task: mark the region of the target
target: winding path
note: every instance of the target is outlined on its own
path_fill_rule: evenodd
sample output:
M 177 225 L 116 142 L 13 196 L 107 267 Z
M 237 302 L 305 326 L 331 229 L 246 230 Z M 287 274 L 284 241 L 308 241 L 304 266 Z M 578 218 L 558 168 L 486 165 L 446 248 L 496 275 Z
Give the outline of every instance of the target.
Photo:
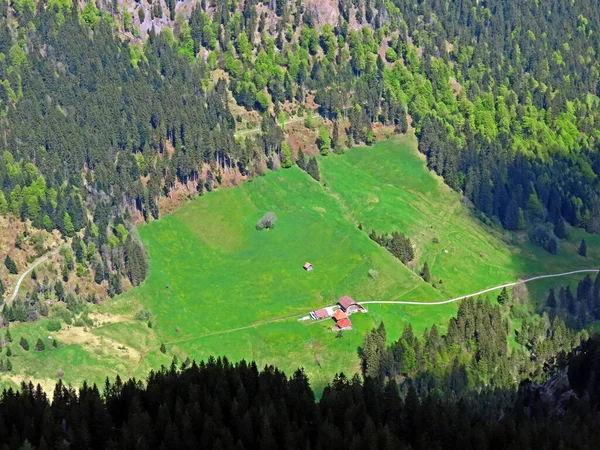
M 34 269 L 39 265 L 44 262 L 50 257 L 58 253 L 59 249 L 56 249 L 39 258 L 31 265 L 27 269 L 26 271 L 22 273 L 18 279 L 17 283 L 12 294 L 5 303 L 10 304 L 16 297 L 19 291 L 21 285 L 25 277 Z
M 489 292 L 507 287 L 511 287 L 520 284 L 542 279 L 561 277 L 571 275 L 582 273 L 598 273 L 600 270 L 596 269 L 583 269 L 574 271 L 555 274 L 542 275 L 522 280 L 493 287 L 474 293 L 447 300 L 435 302 L 418 302 L 396 301 L 373 301 L 359 302 L 362 304 L 393 304 L 416 305 L 429 306 L 446 304 L 456 302 L 466 298 L 478 296 Z

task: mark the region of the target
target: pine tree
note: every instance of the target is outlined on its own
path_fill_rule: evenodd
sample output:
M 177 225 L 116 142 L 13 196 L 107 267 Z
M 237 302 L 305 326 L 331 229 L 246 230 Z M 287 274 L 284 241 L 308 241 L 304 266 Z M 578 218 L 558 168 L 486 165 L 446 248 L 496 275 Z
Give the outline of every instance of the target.
M 307 165 L 305 156 L 303 150 L 300 148 L 298 152 L 296 163 L 299 168 L 306 171 L 307 169 Z
M 12 336 L 10 332 L 10 328 L 9 330 L 8 327 L 6 333 L 5 338 L 7 342 L 11 342 L 13 341 Z
M 4 263 L 6 267 L 10 274 L 18 274 L 18 269 L 14 260 L 8 255 L 7 254 Z
M 39 352 L 45 350 L 45 345 L 41 338 L 38 338 L 38 339 L 35 345 L 34 350 Z
M 429 267 L 427 262 L 425 262 L 422 269 L 421 274 L 422 277 L 425 282 L 429 283 L 431 280 L 431 276 Z
M 503 288 L 500 294 L 497 298 L 497 300 L 500 305 L 504 305 L 508 303 L 509 299 L 509 296 L 506 288 Z
M 578 252 L 580 256 L 587 257 L 587 245 L 584 239 L 583 238 L 580 244 Z
M 25 351 L 29 351 L 29 344 L 26 338 L 25 337 L 21 337 L 20 341 L 20 345 Z
M 281 146 L 282 147 L 281 149 L 283 157 L 281 163 L 281 167 L 284 168 L 289 168 L 292 166 L 292 162 L 290 149 L 287 143 L 284 141 Z
M 166 347 L 164 343 L 161 343 L 160 350 L 161 353 L 166 354 Z
M 306 170 L 309 175 L 317 181 L 320 181 L 320 176 L 319 169 L 317 161 L 315 157 L 311 157 L 309 161 Z
M 0 279 L 0 301 L 1 301 L 6 291 L 5 287 L 1 278 Z

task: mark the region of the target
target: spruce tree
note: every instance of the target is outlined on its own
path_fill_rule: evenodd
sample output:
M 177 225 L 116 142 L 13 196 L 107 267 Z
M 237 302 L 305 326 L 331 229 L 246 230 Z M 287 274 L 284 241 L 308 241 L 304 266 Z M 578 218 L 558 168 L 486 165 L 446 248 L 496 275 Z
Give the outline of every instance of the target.
M 307 171 L 310 176 L 317 181 L 320 181 L 320 176 L 319 169 L 317 161 L 315 157 L 311 157 L 309 161 L 307 167 Z
M 1 301 L 4 295 L 6 290 L 2 280 L 0 277 L 0 299 Z
M 166 352 L 166 347 L 164 343 L 161 343 L 160 350 L 161 353 L 165 354 Z
M 20 345 L 25 351 L 29 351 L 29 344 L 26 338 L 25 337 L 21 337 L 20 341 Z
M 582 257 L 587 257 L 587 245 L 584 239 L 582 239 L 578 251 L 579 255 L 584 256 Z
M 500 305 L 504 305 L 508 303 L 509 299 L 509 296 L 507 291 L 506 288 L 503 288 L 500 294 L 497 298 L 497 300 Z
M 10 274 L 18 274 L 18 269 L 14 260 L 8 255 L 7 254 L 4 263 L 6 267 Z
M 425 262 L 422 269 L 421 274 L 424 281 L 428 283 L 431 281 L 431 276 L 429 267 L 427 262 Z
M 38 338 L 35 345 L 34 350 L 39 352 L 45 350 L 45 345 L 41 338 Z

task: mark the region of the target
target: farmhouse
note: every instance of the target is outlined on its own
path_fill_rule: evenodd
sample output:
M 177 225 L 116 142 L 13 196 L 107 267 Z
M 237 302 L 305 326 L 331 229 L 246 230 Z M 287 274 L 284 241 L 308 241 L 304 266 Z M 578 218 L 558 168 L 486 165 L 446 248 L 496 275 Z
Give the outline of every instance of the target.
M 341 310 L 347 314 L 352 314 L 360 311 L 364 311 L 364 308 L 358 303 L 354 301 L 351 297 L 347 296 L 342 296 L 338 301 L 338 305 L 340 306 Z
M 312 271 L 313 269 L 313 265 L 311 263 L 307 262 L 303 265 L 304 270 L 308 271 Z

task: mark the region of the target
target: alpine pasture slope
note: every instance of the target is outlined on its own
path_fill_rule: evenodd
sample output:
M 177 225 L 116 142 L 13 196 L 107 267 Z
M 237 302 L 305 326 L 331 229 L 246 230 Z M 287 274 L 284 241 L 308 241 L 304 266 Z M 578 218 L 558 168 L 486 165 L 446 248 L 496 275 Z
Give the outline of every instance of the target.
M 296 167 L 266 174 L 240 186 L 209 193 L 186 204 L 175 213 L 138 229 L 150 255 L 150 276 L 141 286 L 98 308 L 99 325 L 79 334 L 68 328 L 54 334 L 60 344 L 57 349 L 39 353 L 22 351 L 16 344 L 12 348 L 18 359 L 11 380 L 31 378 L 51 386 L 60 367 L 64 372 L 64 380 L 77 386 L 84 381 L 102 383 L 106 374 L 143 377 L 149 369 L 170 363 L 173 356 L 199 360 L 215 355 L 256 360 L 259 365 L 274 364 L 288 373 L 303 366 L 315 388 L 320 389 L 338 372 L 353 374 L 359 370 L 357 350 L 366 332 L 383 320 L 390 340 L 398 338 L 405 323 L 410 322 L 417 331 L 438 323 L 443 329 L 448 317 L 456 311 L 457 303 L 428 307 L 408 305 L 369 304 L 369 313 L 352 315 L 354 328 L 340 338 L 330 330 L 333 322 L 297 322 L 297 318 L 316 308 L 334 303 L 340 295 L 349 295 L 359 301 L 390 300 L 435 302 L 535 275 L 590 268 L 600 261 L 600 238 L 573 229 L 570 240 L 561 242 L 556 257 L 529 244 L 527 240 L 482 224 L 461 201 L 461 197 L 428 172 L 413 135 L 383 141 L 370 148 L 355 148 L 343 154 L 319 158 L 322 182 L 318 183 Z M 405 231 L 417 248 L 414 267 L 409 269 L 367 237 L 371 229 L 381 232 Z M 15 342 L 24 334 L 31 341 L 44 332 L 44 321 L 12 327 Z M 274 211 L 278 218 L 275 229 L 256 231 L 255 224 L 266 211 Z M 551 284 L 548 279 L 528 284 L 529 290 L 542 297 Z M 427 260 L 436 288 L 419 278 L 419 268 Z M 588 259 L 577 256 L 577 245 L 584 235 L 589 247 Z M 150 310 L 152 327 L 134 318 L 136 311 Z M 301 268 L 306 260 L 315 266 L 309 274 Z M 369 276 L 369 269 L 377 270 L 377 278 Z M 575 282 L 582 276 L 575 276 L 566 281 Z M 165 355 L 158 349 L 165 343 Z

